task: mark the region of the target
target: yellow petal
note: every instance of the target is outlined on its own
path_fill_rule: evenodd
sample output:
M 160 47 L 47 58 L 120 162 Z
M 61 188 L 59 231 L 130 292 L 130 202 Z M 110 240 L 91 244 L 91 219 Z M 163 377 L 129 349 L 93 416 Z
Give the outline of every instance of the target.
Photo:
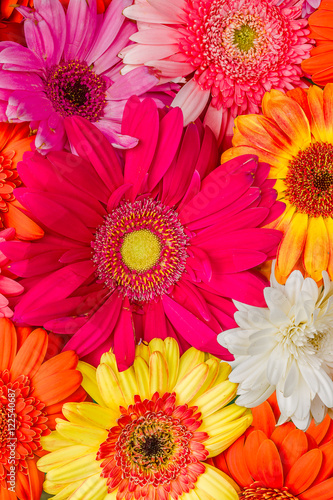
M 149 345 L 143 342 L 142 342 L 136 346 L 135 353 L 136 356 L 141 356 L 147 363 L 148 365 L 149 361 L 150 351 Z
M 82 482 L 82 480 L 65 485 L 60 485 L 61 489 L 59 493 L 53 497 L 52 496 L 52 500 L 67 500 L 74 491 L 79 487 Z M 48 493 L 52 493 L 45 487 L 45 483 L 49 483 L 50 482 L 46 481 L 44 483 L 44 490 Z
M 318 217 L 316 218 L 309 218 L 309 221 L 307 235 L 305 246 L 303 260 L 304 258 L 304 266 L 310 277 L 316 281 L 320 281 L 322 278 L 322 271 L 327 269 L 329 261 L 329 240 L 326 226 L 323 217 Z
M 142 399 L 149 398 L 149 370 L 147 362 L 140 356 L 137 356 L 134 361 L 134 367 L 137 383 L 138 389 L 138 393 Z
M 101 472 L 100 463 L 103 461 L 96 461 L 96 453 L 92 453 L 72 461 L 65 465 L 53 469 L 47 473 L 47 479 L 55 483 L 59 483 L 63 484 L 72 482 L 73 481 L 77 481 L 80 479 L 85 479 L 93 475 Z
M 156 351 L 157 351 L 161 352 L 165 357 L 166 350 L 165 345 L 163 340 L 159 338 L 153 338 L 149 343 L 150 353 L 152 353 Z
M 106 483 L 107 479 L 100 477 L 100 474 L 97 474 L 90 477 L 83 482 L 80 486 L 69 498 L 69 500 L 104 500 L 105 496 L 107 493 L 107 488 Z
M 237 384 L 233 383 L 227 380 L 220 384 L 215 386 L 202 395 L 190 401 L 190 404 L 198 407 L 204 418 L 209 415 L 223 407 L 235 397 L 237 388 Z
M 165 339 L 166 357 L 167 362 L 168 366 L 169 376 L 169 389 L 168 387 L 169 392 L 172 392 L 177 380 L 179 367 L 179 347 L 178 342 L 173 338 L 169 337 Z
M 100 363 L 107 364 L 113 371 L 116 375 L 117 377 L 119 373 L 118 370 L 118 368 L 115 355 L 110 351 L 109 352 L 103 353 L 100 360 Z
M 328 235 L 329 241 L 329 251 L 330 255 L 329 256 L 329 260 L 327 270 L 329 274 L 331 280 L 333 280 L 333 219 L 331 218 L 324 219 Z
M 42 448 L 48 451 L 54 451 L 60 449 L 64 447 L 71 446 L 75 443 L 73 442 L 75 441 L 66 439 L 57 432 L 59 431 L 53 431 L 52 433 L 47 436 L 42 436 L 41 438 L 41 442 Z
M 178 374 L 177 381 L 181 380 L 181 379 L 197 365 L 205 361 L 205 353 L 196 349 L 193 346 L 181 356 L 180 361 Z
M 108 494 L 104 497 L 104 500 L 116 500 L 118 492 L 118 489 L 117 489 L 112 492 Z
M 207 367 L 208 365 L 208 373 L 204 382 L 200 389 L 199 389 L 195 395 L 196 399 L 197 398 L 202 394 L 211 388 L 214 384 L 219 374 L 219 370 L 221 362 L 218 360 L 213 358 L 209 358 L 205 363 Z
M 177 397 L 177 404 L 185 404 L 190 402 L 196 395 L 205 382 L 209 372 L 209 368 L 206 363 L 202 363 L 194 367 L 191 371 L 190 371 L 181 379 L 177 383 L 174 389 L 176 393 Z
M 159 392 L 160 395 L 168 391 L 168 383 L 169 377 L 168 372 L 168 368 L 165 357 L 160 351 L 156 351 L 151 354 L 149 362 L 149 386 L 150 398 L 155 392 Z
M 42 457 L 38 460 L 37 465 L 39 469 L 43 472 L 47 472 L 52 469 L 63 465 L 75 459 L 93 452 L 90 446 L 76 445 L 71 446 L 57 450 Z
M 138 387 L 136 379 L 135 372 L 133 366 L 124 371 L 118 373 L 118 378 L 126 404 L 126 405 L 134 404 L 134 395 L 138 395 Z
M 220 432 L 225 425 L 238 419 L 246 413 L 252 415 L 251 410 L 237 405 L 234 403 L 206 417 L 205 418 L 202 423 L 200 429 L 210 434 Z
M 323 91 L 319 87 L 314 85 L 309 87 L 308 94 L 307 93 L 309 106 L 311 112 L 312 118 L 312 123 L 311 130 L 314 137 L 317 141 L 327 142 L 326 126 L 325 122 L 323 106 Z
M 308 221 L 308 214 L 296 213 L 292 219 L 289 226 L 284 235 L 278 249 L 277 260 L 277 269 L 281 275 L 288 276 L 297 262 L 303 251 L 307 233 Z
M 57 430 L 63 437 L 72 439 L 77 442 L 98 449 L 100 444 L 106 440 L 108 434 L 107 430 L 103 429 L 77 425 L 70 422 L 63 421 L 63 422 L 57 424 Z
M 118 381 L 116 376 L 112 369 L 108 365 L 104 364 L 100 364 L 97 369 L 96 373 L 96 377 L 99 389 L 102 396 L 103 400 L 108 407 L 113 408 L 119 408 L 119 406 L 125 406 L 126 404 L 125 399 Z
M 95 401 L 100 405 L 104 406 L 104 402 L 99 390 L 96 379 L 96 368 L 95 368 L 87 363 L 80 361 L 79 360 L 77 368 L 81 373 L 83 377 L 81 385 L 93 399 Z
M 229 363 L 224 362 L 220 362 L 219 365 L 219 369 L 218 374 L 213 384 L 213 386 L 215 386 L 225 381 L 228 377 L 231 372 L 231 367 Z
M 43 484 L 43 489 L 46 493 L 53 494 L 53 495 L 63 491 L 65 487 L 65 485 L 57 484 L 47 480 L 45 480 Z M 63 498 L 67 498 L 67 495 L 66 497 Z
M 109 429 L 115 425 L 117 420 L 120 415 L 119 410 L 108 408 L 102 407 L 96 404 L 88 402 L 83 402 L 81 403 L 76 403 L 76 408 L 79 414 L 84 418 L 86 422 L 91 422 L 93 426 L 96 426 L 105 429 Z
M 215 456 L 220 453 L 226 449 L 242 435 L 251 424 L 253 420 L 252 415 L 247 415 L 235 421 L 227 424 L 221 428 L 221 432 L 217 432 L 217 428 L 215 431 L 211 431 L 210 438 L 206 440 L 204 444 L 206 448 L 209 452 L 209 457 Z M 200 429 L 201 432 L 201 426 Z
M 205 492 L 208 492 L 209 496 L 215 500 L 219 499 L 228 500 L 238 500 L 238 494 L 228 481 L 225 479 L 223 474 L 221 474 L 219 470 L 205 463 L 206 472 L 199 476 L 197 481 L 195 490 L 201 500 L 208 498 L 204 496 Z
M 77 410 L 77 403 L 66 403 L 63 405 L 62 412 L 63 414 L 70 422 L 86 426 L 95 427 L 94 423 L 88 421 L 79 414 Z

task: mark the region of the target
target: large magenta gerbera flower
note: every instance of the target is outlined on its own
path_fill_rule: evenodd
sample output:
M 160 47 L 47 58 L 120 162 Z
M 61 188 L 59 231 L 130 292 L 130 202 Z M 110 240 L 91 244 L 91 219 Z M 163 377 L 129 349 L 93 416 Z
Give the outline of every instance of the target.
M 199 123 L 190 125 L 184 132 L 182 112 L 177 107 L 160 117 L 154 100 L 131 98 L 125 108 L 122 132 L 139 138 L 139 145 L 122 153 L 124 161 L 120 162 L 113 148 L 99 131 L 87 121 L 77 117 L 64 120 L 67 132 L 79 156 L 64 152 L 51 152 L 45 157 L 37 153 L 26 154 L 18 169 L 26 188 L 16 189 L 15 194 L 19 201 L 28 208 L 44 229 L 46 235 L 35 243 L 11 242 L 0 243 L 0 250 L 12 260 L 12 271 L 21 278 L 26 291 L 15 310 L 15 320 L 20 324 L 43 325 L 54 332 L 74 334 L 67 346 L 82 356 L 90 355 L 90 362 L 98 363 L 100 353 L 113 346 L 121 369 L 127 366 L 134 360 L 134 340 L 173 337 L 178 339 L 183 350 L 191 345 L 228 360 L 230 354 L 216 342 L 216 336 L 221 330 L 235 325 L 233 318 L 234 308 L 230 298 L 257 305 L 264 305 L 262 291 L 266 281 L 250 269 L 274 257 L 281 232 L 260 227 L 280 215 L 285 206 L 276 200 L 274 181 L 266 180 L 270 168 L 249 155 L 235 159 L 217 168 L 217 147 L 212 132 Z
M 62 150 L 66 142 L 66 135 L 63 123 L 65 117 L 75 115 L 81 116 L 93 122 L 112 143 L 125 147 L 131 147 L 137 143 L 135 138 L 120 136 L 121 118 L 125 104 L 131 95 L 141 95 L 153 88 L 159 82 L 147 69 L 137 68 L 133 73 L 121 77 L 120 71 L 123 66 L 122 61 L 117 57 L 118 51 L 129 43 L 128 38 L 137 30 L 134 24 L 123 17 L 122 10 L 133 0 L 113 0 L 105 13 L 98 16 L 96 10 L 96 0 L 82 1 L 70 0 L 66 14 L 59 0 L 34 0 L 34 9 L 23 7 L 17 8 L 25 17 L 24 26 L 27 48 L 14 42 L 0 42 L 0 120 L 13 122 L 30 121 L 32 129 L 37 129 L 36 146 L 42 153 L 52 149 Z M 160 92 L 162 99 L 172 99 Z

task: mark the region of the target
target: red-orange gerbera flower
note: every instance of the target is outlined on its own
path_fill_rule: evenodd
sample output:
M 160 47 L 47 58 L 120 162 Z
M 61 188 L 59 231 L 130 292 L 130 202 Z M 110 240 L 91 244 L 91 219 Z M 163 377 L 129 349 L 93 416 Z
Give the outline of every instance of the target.
M 49 434 L 55 427 L 55 419 L 62 416 L 61 409 L 64 401 L 84 401 L 86 392 L 81 388 L 82 375 L 76 368 L 79 357 L 72 351 L 63 352 L 43 363 L 48 348 L 49 338 L 47 333 L 44 329 L 15 328 L 12 322 L 6 318 L 0 318 L 0 325 L 0 496 L 1 500 L 35 500 L 40 497 L 42 491 L 43 475 L 36 469 L 36 459 L 43 454 L 40 443 L 40 437 Z
M 225 451 L 209 461 L 220 469 L 232 479 L 232 483 L 238 490 L 239 500 L 332 500 L 333 482 L 333 423 L 328 414 L 321 424 L 317 425 L 313 421 L 306 432 L 297 429 L 293 423 L 289 422 L 276 427 L 279 414 L 275 393 L 267 401 L 252 410 L 254 419 L 252 425 L 247 432 Z
M 310 16 L 308 21 L 311 31 L 308 36 L 316 41 L 316 45 L 311 51 L 311 56 L 309 59 L 302 61 L 302 70 L 312 75 L 312 80 L 317 84 L 323 86 L 327 83 L 333 82 L 333 0 L 322 0 L 322 1 L 318 9 Z
M 13 192 L 14 188 L 20 186 L 21 182 L 16 169 L 18 162 L 22 160 L 24 152 L 30 151 L 30 144 L 33 138 L 29 134 L 30 129 L 28 125 L 24 123 L 16 124 L 0 123 L 0 228 L 15 228 L 17 237 L 24 240 L 40 239 L 43 235 L 42 229 L 26 215 L 21 211 L 19 202 L 15 198 Z M 1 100 L 0 103 L 0 120 L 4 119 L 1 115 Z

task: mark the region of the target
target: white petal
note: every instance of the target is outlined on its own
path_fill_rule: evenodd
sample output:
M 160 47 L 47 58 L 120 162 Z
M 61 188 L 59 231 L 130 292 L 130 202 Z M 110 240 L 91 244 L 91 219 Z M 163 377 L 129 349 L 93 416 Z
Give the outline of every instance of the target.
M 311 413 L 316 422 L 317 423 L 321 423 L 324 418 L 327 412 L 327 408 L 326 407 L 322 402 L 318 395 L 316 395 L 311 404 Z
M 267 369 L 266 371 L 268 380 L 271 384 L 276 386 L 285 374 L 289 359 L 286 355 L 281 345 L 277 345 L 275 349 L 271 353 L 267 361 Z
M 303 276 L 300 271 L 296 270 L 298 271 L 293 271 L 289 277 L 288 278 L 285 285 L 285 292 L 291 304 L 295 303 L 298 295 L 302 287 L 304 280 Z
M 298 383 L 300 376 L 299 370 L 296 362 L 293 360 L 290 367 L 287 375 L 285 380 L 283 392 L 284 392 L 284 396 L 287 397 L 291 396 L 297 389 Z

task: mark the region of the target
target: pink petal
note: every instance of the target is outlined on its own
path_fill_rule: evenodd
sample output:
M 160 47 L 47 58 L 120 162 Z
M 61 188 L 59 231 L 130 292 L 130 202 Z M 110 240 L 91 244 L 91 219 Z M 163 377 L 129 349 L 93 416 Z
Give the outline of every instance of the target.
M 111 120 L 102 119 L 95 123 L 95 127 L 99 129 L 112 145 L 114 148 L 123 149 L 129 149 L 135 147 L 138 143 L 138 139 L 128 135 L 120 134 L 118 130 L 120 127 Z
M 54 58 L 53 56 L 55 47 L 54 42 L 50 28 L 48 24 L 38 13 L 34 14 L 34 19 L 26 19 L 24 23 L 24 32 L 28 48 L 34 52 L 44 63 L 45 66 L 49 68 L 54 65 Z
M 202 90 L 193 78 L 187 82 L 177 94 L 172 103 L 173 108 L 179 106 L 182 110 L 184 118 L 184 126 L 188 125 L 192 121 L 196 120 L 204 109 L 207 103 L 210 96 L 210 90 Z M 177 76 L 187 76 L 184 74 L 180 74 Z
M 3 68 L 4 70 L 19 71 L 24 71 L 28 70 L 31 72 L 42 70 L 44 66 L 41 60 L 29 49 L 18 44 L 14 47 L 10 47 L 6 48 L 0 52 L 0 63 L 4 64 Z
M 37 92 L 25 91 L 14 91 L 11 95 L 8 102 L 9 106 L 7 112 L 8 119 L 11 121 L 20 121 L 43 120 L 48 118 L 53 111 L 53 106 L 46 96 L 44 92 Z
M 107 93 L 108 99 L 111 100 L 122 100 L 129 99 L 133 95 L 140 95 L 148 91 L 154 87 L 158 83 L 158 79 L 152 74 L 145 67 L 141 67 L 133 70 L 125 75 L 120 77 L 110 88 Z
M 66 138 L 63 121 L 63 118 L 54 111 L 48 118 L 47 120 L 42 120 L 39 125 L 36 137 L 35 142 L 36 149 L 45 154 L 51 150 L 58 150 L 63 149 L 66 142 Z
M 136 342 L 134 329 L 133 327 L 132 314 L 130 304 L 127 296 L 123 301 L 123 305 L 114 330 L 114 352 L 116 359 L 119 372 L 120 371 L 126 370 L 133 364 L 135 357 L 135 346 Z
M 123 59 L 124 64 L 135 65 L 140 64 L 144 64 L 148 62 L 162 59 L 166 58 L 175 54 L 179 51 L 179 44 L 157 45 L 138 45 L 140 44 L 130 45 L 131 49 L 127 51 L 122 51 Z
M 25 260 L 21 260 L 17 262 L 13 262 L 10 267 L 11 271 L 15 274 L 21 277 L 32 277 L 41 274 L 52 272 L 64 266 L 58 261 L 63 253 L 63 250 L 55 250 L 50 252 L 46 252 L 40 255 L 35 256 Z
M 54 43 L 54 49 L 52 57 L 52 65 L 57 65 L 61 58 L 65 44 L 66 36 L 66 21 L 64 9 L 59 1 L 51 0 L 34 0 L 34 7 L 39 14 L 43 17 L 47 24 L 51 27 L 52 31 L 51 31 Z
M 82 60 L 90 48 L 95 34 L 97 17 L 96 6 L 96 2 L 88 2 L 80 0 L 71 0 L 69 3 L 66 15 L 66 21 L 67 31 L 66 42 L 64 48 L 64 58 L 66 62 L 74 59 L 80 59 Z
M 156 329 L 156 325 L 158 325 L 158 338 L 164 339 L 168 337 L 168 332 L 166 322 L 166 318 L 161 299 L 156 302 L 149 302 L 146 309 L 144 317 L 144 341 L 149 342 L 154 338 L 156 338 L 157 334 Z
M 0 276 L 0 293 L 4 294 L 7 296 L 14 296 L 18 295 L 23 292 L 24 289 L 22 285 L 16 281 L 10 278 L 4 276 Z
M 124 10 L 124 15 L 129 18 L 138 21 L 142 21 L 146 23 L 179 24 L 182 20 L 184 13 L 181 9 L 175 7 L 174 3 L 170 3 L 168 6 L 164 0 L 163 5 L 161 2 L 155 5 L 158 5 L 158 9 L 153 7 L 153 2 L 145 2 L 135 3 L 129 7 Z
M 43 91 L 44 87 L 41 78 L 37 75 L 33 73 L 23 72 L 11 72 L 3 70 L 0 70 L 0 86 L 2 89 L 15 90 L 26 90 L 34 92 L 37 91 Z

